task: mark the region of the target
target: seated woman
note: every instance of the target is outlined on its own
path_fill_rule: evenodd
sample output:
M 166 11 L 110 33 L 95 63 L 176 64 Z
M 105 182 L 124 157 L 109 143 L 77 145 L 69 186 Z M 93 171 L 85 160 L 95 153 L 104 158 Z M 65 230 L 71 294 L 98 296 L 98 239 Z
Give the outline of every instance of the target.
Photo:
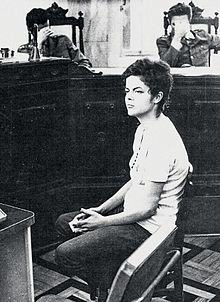
M 186 5 L 183 3 L 179 3 L 171 7 L 168 12 L 168 18 L 172 29 L 170 35 L 161 37 L 156 41 L 160 58 L 168 63 L 172 67 L 195 66 L 209 66 L 209 50 L 216 47 L 220 47 L 220 37 L 208 34 L 204 29 L 196 30 L 191 30 L 190 26 L 190 22 L 192 17 L 191 7 Z
M 52 30 L 48 26 L 49 21 L 48 20 L 48 14 L 46 10 L 39 8 L 34 8 L 27 14 L 26 18 L 26 22 L 28 29 L 32 32 L 34 27 L 34 23 L 38 25 L 38 44 L 41 54 L 46 57 L 57 57 L 70 58 L 71 60 L 79 65 L 87 67 L 91 67 L 92 65 L 88 58 L 86 58 L 76 46 L 72 42 L 66 35 L 58 34 L 54 34 Z
M 65 274 L 77 275 L 85 280 L 91 285 L 110 287 L 111 283 L 120 264 L 145 240 L 161 226 L 167 224 L 175 224 L 180 201 L 181 201 L 188 172 L 189 164 L 187 153 L 181 138 L 170 119 L 163 114 L 163 109 L 169 98 L 173 80 L 168 64 L 162 61 L 154 62 L 146 58 L 137 61 L 127 68 L 123 75 L 126 84 L 125 91 L 125 102 L 129 116 L 136 117 L 140 123 L 135 134 L 133 146 L 133 155 L 130 161 L 130 179 L 122 188 L 106 201 L 96 208 L 82 209 L 78 213 L 74 212 L 61 215 L 56 222 L 56 230 L 64 242 L 56 248 L 56 261 Z

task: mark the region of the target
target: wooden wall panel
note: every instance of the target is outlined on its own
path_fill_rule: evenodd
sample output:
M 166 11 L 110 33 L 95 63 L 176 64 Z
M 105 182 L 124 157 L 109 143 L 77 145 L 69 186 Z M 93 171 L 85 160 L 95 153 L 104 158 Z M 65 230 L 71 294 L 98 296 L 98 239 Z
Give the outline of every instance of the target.
M 188 76 L 174 76 L 174 87 L 172 95 L 173 104 L 171 104 L 170 109 L 167 114 L 173 121 L 182 137 L 187 149 L 190 161 L 194 167 L 193 176 L 193 181 L 194 185 L 189 202 L 189 214 L 187 222 L 187 233 L 205 234 L 209 233 L 216 234 L 220 234 L 220 227 L 219 223 L 220 219 L 220 138 L 220 82 L 218 76 L 203 75 L 194 77 Z
M 132 153 L 132 145 L 134 133 L 137 126 L 137 120 L 127 116 L 124 100 L 124 91 L 120 74 L 108 75 L 89 72 L 75 66 L 75 73 L 70 60 L 48 60 L 50 61 L 14 65 L 0 66 L 0 76 L 3 80 L 0 91 L 1 153 L 4 159 L 1 163 L 0 184 L 0 200 L 35 211 L 37 219 L 33 230 L 37 245 L 42 245 L 54 239 L 52 235 L 54 223 L 59 213 L 70 210 L 76 210 L 82 206 L 89 207 L 108 197 L 127 181 L 129 174 L 128 162 Z M 220 165 L 219 156 L 220 77 L 210 76 L 186 76 L 174 75 L 174 89 L 172 95 L 172 102 L 167 114 L 173 121 L 177 129 L 180 133 L 188 150 L 190 160 L 194 167 L 193 181 L 194 185 L 194 196 L 191 201 L 188 227 L 187 232 L 195 232 L 220 233 L 217 223 L 220 218 Z M 49 233 L 43 232 L 45 226 Z

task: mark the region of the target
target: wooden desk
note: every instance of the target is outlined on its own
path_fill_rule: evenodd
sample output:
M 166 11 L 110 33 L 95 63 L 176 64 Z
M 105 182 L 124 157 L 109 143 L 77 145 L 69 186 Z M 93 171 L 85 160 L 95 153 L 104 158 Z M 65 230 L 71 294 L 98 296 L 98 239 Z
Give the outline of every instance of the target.
M 17 301 L 21 302 L 34 301 L 33 278 L 32 256 L 31 245 L 31 238 L 30 227 L 34 222 L 34 215 L 32 212 L 21 209 L 3 204 L 0 203 L 0 207 L 8 216 L 6 220 L 0 223 L 0 289 L 1 287 L 0 301 Z

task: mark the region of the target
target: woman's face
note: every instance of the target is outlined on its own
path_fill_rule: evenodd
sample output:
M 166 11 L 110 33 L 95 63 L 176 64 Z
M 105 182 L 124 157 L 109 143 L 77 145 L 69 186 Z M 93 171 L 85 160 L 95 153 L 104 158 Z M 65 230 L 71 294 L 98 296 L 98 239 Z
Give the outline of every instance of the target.
M 125 98 L 125 102 L 127 109 L 128 115 L 140 118 L 148 114 L 154 110 L 155 104 L 153 101 L 153 98 L 149 90 L 149 87 L 143 83 L 139 76 L 130 76 L 126 79 Z

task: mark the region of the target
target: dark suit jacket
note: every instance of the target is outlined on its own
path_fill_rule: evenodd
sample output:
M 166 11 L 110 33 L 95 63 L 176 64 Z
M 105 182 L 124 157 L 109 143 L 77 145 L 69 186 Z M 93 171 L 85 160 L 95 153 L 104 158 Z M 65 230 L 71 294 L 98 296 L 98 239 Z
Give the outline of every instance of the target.
M 67 36 L 63 35 L 53 35 L 48 37 L 44 43 L 43 43 L 41 51 L 42 55 L 46 57 L 58 57 L 69 58 L 73 61 L 79 65 L 89 67 L 93 66 L 92 65 L 88 58 L 85 57 L 78 48 L 73 43 Z

